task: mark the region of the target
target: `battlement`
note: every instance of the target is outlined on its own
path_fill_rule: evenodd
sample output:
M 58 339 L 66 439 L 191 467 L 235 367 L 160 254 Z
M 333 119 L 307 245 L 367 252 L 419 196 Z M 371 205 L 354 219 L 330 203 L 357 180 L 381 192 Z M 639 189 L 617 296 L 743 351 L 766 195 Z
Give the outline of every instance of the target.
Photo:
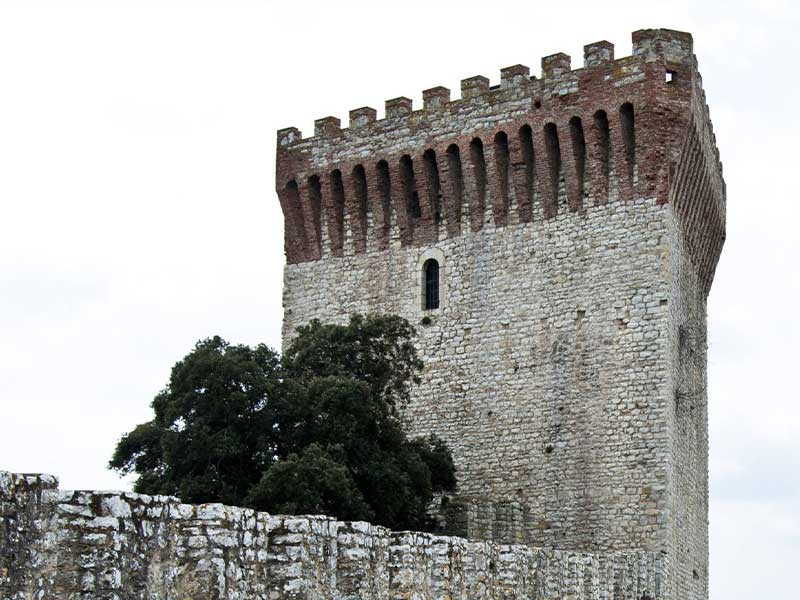
M 697 258 L 709 288 L 724 233 L 724 188 L 721 165 L 696 66 L 691 34 L 662 29 L 634 31 L 632 56 L 616 59 L 612 43 L 601 41 L 584 46 L 584 67 L 572 70 L 570 56 L 559 53 L 542 58 L 540 79 L 530 75 L 528 66 L 516 65 L 502 69 L 499 84 L 492 86 L 488 78 L 479 75 L 461 80 L 461 99 L 451 99 L 450 89 L 440 86 L 423 91 L 423 109 L 413 110 L 412 100 L 404 97 L 387 100 L 383 120 L 372 107 L 351 110 L 348 129 L 334 116 L 315 121 L 315 136 L 305 139 L 296 127 L 278 131 L 276 186 L 286 221 L 286 254 L 289 264 L 380 250 L 393 246 L 419 246 L 483 229 L 552 219 L 565 212 L 585 215 L 592 206 L 638 198 L 656 198 L 661 204 L 676 200 L 670 195 L 683 153 L 695 148 L 685 141 L 696 135 L 704 139 L 699 156 L 703 177 L 712 185 L 708 197 L 679 199 L 693 228 L 716 230 L 721 243 Z M 688 217 L 694 209 L 704 212 L 701 220 Z
M 541 58 L 541 79 L 530 75 L 530 68 L 524 65 L 515 65 L 501 69 L 501 83 L 497 86 L 490 86 L 489 78 L 479 75 L 461 80 L 461 99 L 451 100 L 449 88 L 439 86 L 423 91 L 423 110 L 412 111 L 412 99 L 404 97 L 390 99 L 385 102 L 385 119 L 377 121 L 377 111 L 369 106 L 350 111 L 349 128 L 355 129 L 377 122 L 380 126 L 389 124 L 383 122 L 410 116 L 425 118 L 425 111 L 442 108 L 453 103 L 464 109 L 471 102 L 482 104 L 503 99 L 503 92 L 516 88 L 538 87 L 538 92 L 545 88 L 545 83 L 552 85 L 562 82 L 571 82 L 583 75 L 582 71 L 604 65 L 613 64 L 623 70 L 632 63 L 632 59 L 640 59 L 646 62 L 679 63 L 692 62 L 692 39 L 691 34 L 663 29 L 651 30 L 640 30 L 633 33 L 633 55 L 614 61 L 614 44 L 607 41 L 600 41 L 584 46 L 584 68 L 573 70 L 571 66 L 571 57 L 563 52 Z M 344 133 L 340 120 L 335 117 L 326 117 L 315 121 L 315 137 Z M 303 141 L 302 133 L 295 127 L 278 130 L 278 144 L 283 147 L 290 146 Z M 362 119 L 365 113 L 369 114 L 368 118 Z

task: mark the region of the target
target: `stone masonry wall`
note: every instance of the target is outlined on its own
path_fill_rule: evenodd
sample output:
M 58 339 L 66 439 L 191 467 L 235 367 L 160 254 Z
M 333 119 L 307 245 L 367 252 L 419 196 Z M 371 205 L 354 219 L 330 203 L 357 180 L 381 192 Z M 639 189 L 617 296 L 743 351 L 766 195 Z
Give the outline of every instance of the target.
M 415 434 L 438 433 L 452 449 L 458 469 L 459 494 L 520 503 L 524 508 L 517 520 L 527 544 L 584 550 L 661 549 L 666 543 L 667 486 L 668 444 L 666 425 L 668 304 L 670 292 L 665 267 L 670 206 L 644 199 L 592 207 L 582 213 L 564 213 L 553 219 L 498 228 L 487 225 L 481 231 L 443 240 L 432 248 L 404 248 L 291 265 L 286 269 L 284 291 L 286 333 L 315 317 L 324 322 L 345 322 L 351 312 L 383 312 L 403 315 L 418 327 L 416 343 L 426 365 L 419 384 L 405 413 Z M 443 306 L 438 311 L 423 311 L 418 300 L 420 264 L 434 248 L 439 254 Z
M 675 466 L 670 483 L 672 501 L 669 512 L 671 517 L 670 552 L 676 574 L 673 580 L 676 596 L 690 600 L 703 600 L 708 597 L 708 434 L 706 308 L 706 297 L 696 271 L 693 267 L 687 241 L 676 218 L 671 231 L 670 274 L 673 282 L 670 303 L 669 355 L 671 380 L 668 389 L 666 408 L 670 445 L 670 462 Z
M 629 552 L 606 554 L 560 551 L 407 532 L 394 532 L 364 523 L 346 523 L 319 516 L 278 516 L 218 504 L 186 505 L 174 498 L 112 492 L 60 491 L 54 478 L 46 475 L 18 475 L 0 471 L 0 600 L 91 598 L 97 600 L 157 599 L 162 600 L 452 600 L 493 599 L 660 600 L 667 597 L 666 558 L 659 553 Z

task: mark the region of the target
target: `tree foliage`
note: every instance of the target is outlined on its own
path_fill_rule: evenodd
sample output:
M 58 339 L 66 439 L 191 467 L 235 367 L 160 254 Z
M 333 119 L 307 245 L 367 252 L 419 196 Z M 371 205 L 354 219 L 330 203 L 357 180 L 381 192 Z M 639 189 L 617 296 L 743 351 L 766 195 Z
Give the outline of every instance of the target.
M 297 336 L 282 357 L 266 346 L 234 346 L 217 337 L 199 341 L 193 350 L 173 367 L 168 386 L 153 399 L 154 419 L 139 425 L 120 439 L 109 465 L 120 472 L 138 474 L 134 488 L 142 493 L 176 495 L 191 503 L 218 501 L 277 513 L 326 514 L 349 520 L 365 520 L 395 528 L 428 529 L 425 512 L 434 492 L 455 488 L 455 471 L 449 450 L 439 438 L 408 440 L 399 413 L 422 366 L 411 340 L 415 330 L 404 319 L 394 316 L 352 316 L 348 325 L 325 325 L 315 321 L 298 329 Z

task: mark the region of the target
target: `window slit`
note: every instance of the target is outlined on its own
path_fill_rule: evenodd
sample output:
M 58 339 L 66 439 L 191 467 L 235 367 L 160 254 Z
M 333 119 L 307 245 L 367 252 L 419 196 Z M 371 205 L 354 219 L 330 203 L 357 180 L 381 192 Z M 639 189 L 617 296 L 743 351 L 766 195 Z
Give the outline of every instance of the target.
M 426 310 L 438 309 L 440 304 L 439 291 L 439 263 L 434 259 L 429 259 L 424 266 L 424 306 Z

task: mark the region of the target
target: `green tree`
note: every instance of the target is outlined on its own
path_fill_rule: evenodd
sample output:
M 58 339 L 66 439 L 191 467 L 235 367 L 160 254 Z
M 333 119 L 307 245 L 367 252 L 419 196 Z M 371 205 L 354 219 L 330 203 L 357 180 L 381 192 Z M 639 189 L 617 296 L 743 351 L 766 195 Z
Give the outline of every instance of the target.
M 278 355 L 263 344 L 253 348 L 241 345 L 233 346 L 218 337 L 199 341 L 193 350 L 173 367 L 167 387 L 156 395 L 152 403 L 154 418 L 124 435 L 118 444 L 108 466 L 122 473 L 136 473 L 138 478 L 134 486 L 136 491 L 151 494 L 174 494 L 189 502 L 238 502 L 272 462 L 274 451 L 272 405 L 281 388 Z
M 437 438 L 408 440 L 399 413 L 422 366 L 411 340 L 415 330 L 403 319 L 395 316 L 352 316 L 348 325 L 324 325 L 316 321 L 298 329 L 298 334 L 281 359 L 268 347 L 231 346 L 219 338 L 204 340 L 173 368 L 169 384 L 153 401 L 154 419 L 137 427 L 121 439 L 109 465 L 122 473 L 137 473 L 136 491 L 175 494 L 190 502 L 220 501 L 281 513 L 329 514 L 344 519 L 367 520 L 394 528 L 428 529 L 425 510 L 434 492 L 455 489 L 455 471 L 449 449 Z

